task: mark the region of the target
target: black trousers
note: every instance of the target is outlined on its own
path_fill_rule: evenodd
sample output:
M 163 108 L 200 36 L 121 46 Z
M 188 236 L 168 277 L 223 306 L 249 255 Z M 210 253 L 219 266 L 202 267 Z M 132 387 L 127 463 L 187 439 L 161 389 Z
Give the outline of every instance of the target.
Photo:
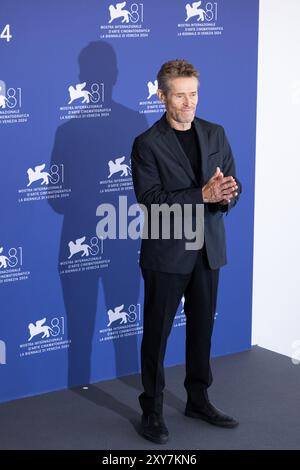
M 139 397 L 139 402 L 144 413 L 156 412 L 162 414 L 163 406 L 163 390 L 165 386 L 164 367 L 164 360 L 167 343 L 177 309 L 183 295 L 185 296 L 184 309 L 186 317 L 186 374 L 184 384 L 187 394 L 187 405 L 194 407 L 200 406 L 207 397 L 207 388 L 212 384 L 212 375 L 210 367 L 210 358 L 211 342 L 216 306 L 219 270 L 211 270 L 208 263 L 205 245 L 199 252 L 196 263 L 192 272 L 188 274 L 175 274 L 142 269 L 145 290 L 144 301 L 144 327 L 141 348 L 141 372 L 144 391 Z

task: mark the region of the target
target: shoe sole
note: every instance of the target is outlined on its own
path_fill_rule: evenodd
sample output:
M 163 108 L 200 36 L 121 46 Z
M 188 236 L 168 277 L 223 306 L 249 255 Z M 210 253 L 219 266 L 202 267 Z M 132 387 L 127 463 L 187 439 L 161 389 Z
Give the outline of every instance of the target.
M 167 436 L 163 438 L 157 438 L 153 436 L 149 435 L 146 433 L 142 432 L 141 435 L 148 440 L 149 440 L 158 444 L 166 444 L 170 438 Z
M 220 427 L 229 428 L 233 428 L 237 427 L 239 423 L 238 422 L 234 423 L 217 423 L 210 420 L 204 416 L 200 415 L 199 413 L 195 413 L 191 411 L 185 411 L 185 416 L 196 419 L 200 419 L 209 423 L 210 424 Z

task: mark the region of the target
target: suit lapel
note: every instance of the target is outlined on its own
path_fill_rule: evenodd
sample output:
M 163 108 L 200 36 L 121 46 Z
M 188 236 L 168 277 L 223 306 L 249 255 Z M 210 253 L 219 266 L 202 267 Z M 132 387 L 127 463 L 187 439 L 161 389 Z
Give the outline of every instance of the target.
M 166 142 L 171 151 L 172 155 L 176 160 L 182 167 L 186 172 L 193 182 L 194 182 L 197 187 L 198 183 L 194 172 L 191 165 L 190 161 L 183 150 L 174 132 L 170 126 L 166 118 L 166 114 L 164 114 L 159 122 L 160 128 L 163 133 L 163 138 Z M 207 169 L 208 141 L 207 134 L 203 130 L 201 125 L 199 121 L 195 117 L 194 122 L 196 131 L 199 143 L 201 154 L 201 161 L 202 181 L 205 181 L 205 177 Z
M 167 144 L 171 151 L 172 155 L 176 160 L 182 167 L 191 179 L 197 184 L 197 183 L 194 172 L 191 165 L 190 161 L 186 155 L 179 142 L 174 131 L 173 131 L 171 127 L 169 127 L 169 129 L 166 133 L 164 137 L 167 141 Z
M 202 185 L 204 185 L 206 181 L 207 168 L 208 148 L 208 137 L 201 124 L 197 118 L 195 118 L 194 121 L 196 131 L 198 138 L 201 154 L 201 161 L 202 181 Z

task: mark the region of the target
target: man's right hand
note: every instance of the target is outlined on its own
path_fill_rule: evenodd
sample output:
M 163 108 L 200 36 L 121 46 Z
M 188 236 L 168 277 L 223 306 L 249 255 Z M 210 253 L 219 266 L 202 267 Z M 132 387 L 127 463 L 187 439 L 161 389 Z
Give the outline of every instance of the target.
M 231 176 L 224 177 L 224 176 L 219 167 L 217 167 L 215 173 L 208 182 L 202 189 L 203 203 L 215 203 L 225 201 L 228 203 L 230 202 L 232 198 L 238 195 L 237 191 L 238 187 L 235 179 Z

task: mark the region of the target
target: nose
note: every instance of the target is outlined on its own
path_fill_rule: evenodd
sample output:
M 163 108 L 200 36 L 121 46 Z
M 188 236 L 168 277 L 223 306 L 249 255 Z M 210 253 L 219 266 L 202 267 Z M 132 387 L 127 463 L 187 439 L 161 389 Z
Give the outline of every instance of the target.
M 192 103 L 192 99 L 190 97 L 186 96 L 184 100 L 184 106 L 188 108 L 191 107 Z

